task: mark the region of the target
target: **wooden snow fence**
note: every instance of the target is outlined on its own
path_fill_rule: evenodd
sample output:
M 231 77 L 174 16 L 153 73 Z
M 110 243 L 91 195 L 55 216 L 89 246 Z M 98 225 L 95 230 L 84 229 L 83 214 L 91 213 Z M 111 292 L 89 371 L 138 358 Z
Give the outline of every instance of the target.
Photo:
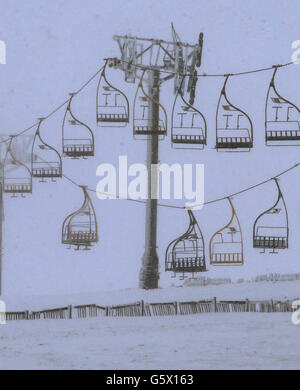
M 73 306 L 71 305 L 64 307 L 35 311 L 4 312 L 0 312 L 0 322 L 16 320 L 58 319 L 63 319 L 82 318 L 103 316 L 108 317 L 130 317 L 153 316 L 163 316 L 186 315 L 206 313 L 253 312 L 265 313 L 276 312 L 291 312 L 295 310 L 292 307 L 293 300 L 280 301 L 270 300 L 246 300 L 236 301 L 224 300 L 218 301 L 215 297 L 210 300 L 205 300 L 181 302 L 157 302 L 147 303 L 142 300 L 137 302 L 111 306 L 100 306 L 96 304 L 90 304 Z
M 106 311 L 106 309 L 105 307 L 94 304 L 90 304 L 86 305 L 82 305 L 74 306 L 74 309 L 76 309 L 77 317 L 78 318 L 94 317 L 101 316 L 105 315 Z
M 144 301 L 135 302 L 135 303 L 120 305 L 106 307 L 106 316 L 119 317 L 132 317 L 143 316 L 144 314 Z
M 179 314 L 184 315 L 202 313 L 207 313 L 212 311 L 212 301 L 193 301 L 189 302 L 179 302 L 178 307 L 179 305 Z
M 178 313 L 178 309 L 177 302 L 169 302 L 165 303 L 146 303 L 145 306 L 145 315 L 148 316 L 160 316 L 177 315 Z

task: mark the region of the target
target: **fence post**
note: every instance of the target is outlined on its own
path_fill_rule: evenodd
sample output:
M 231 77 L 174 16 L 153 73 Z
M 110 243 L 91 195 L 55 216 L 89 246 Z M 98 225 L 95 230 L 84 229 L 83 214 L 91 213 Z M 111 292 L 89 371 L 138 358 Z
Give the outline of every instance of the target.
M 68 305 L 68 319 L 72 319 L 72 305 Z
M 30 311 L 26 310 L 24 312 L 24 317 L 27 321 L 29 318 L 29 312 Z
M 276 311 L 273 309 L 275 309 L 273 300 L 272 299 L 270 300 L 271 312 L 272 312 Z
M 217 312 L 217 302 L 216 297 L 213 297 L 211 304 L 212 304 L 211 307 L 211 311 L 213 312 Z
M 109 308 L 107 305 L 105 308 L 105 316 L 108 316 L 109 314 Z
M 144 304 L 144 300 L 142 300 L 140 301 L 141 311 L 141 315 L 144 316 L 145 315 Z
M 249 312 L 250 310 L 250 306 L 249 299 L 246 298 L 245 300 L 246 306 L 246 312 Z
M 179 314 L 178 313 L 178 304 L 176 300 L 174 303 L 175 311 L 175 315 Z

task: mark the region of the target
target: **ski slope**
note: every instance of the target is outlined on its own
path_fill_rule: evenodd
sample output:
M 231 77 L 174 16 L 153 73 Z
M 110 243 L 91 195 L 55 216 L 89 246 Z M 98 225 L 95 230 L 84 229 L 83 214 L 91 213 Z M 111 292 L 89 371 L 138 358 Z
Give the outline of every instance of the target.
M 210 313 L 188 316 L 166 317 L 149 317 L 121 318 L 103 317 L 73 320 L 14 321 L 0 327 L 0 369 L 134 369 L 249 369 L 300 369 L 300 344 L 295 342 L 299 337 L 299 326 L 292 325 L 289 313 Z
M 300 344 L 294 341 L 298 339 L 300 326 L 291 323 L 291 313 L 205 313 L 196 315 L 161 317 L 102 317 L 81 319 L 61 320 L 12 321 L 0 326 L 0 369 L 255 369 L 300 369 Z M 235 284 L 199 287 L 174 287 L 149 291 L 144 291 L 136 289 L 57 296 L 42 296 L 4 297 L 8 311 L 17 310 L 35 310 L 79 304 L 96 303 L 102 305 L 109 305 L 132 302 L 142 299 L 149 302 L 157 302 L 199 300 L 215 296 L 219 299 L 292 299 L 300 296 L 300 281 L 272 283 L 268 282 Z
M 195 300 L 209 299 L 215 296 L 219 300 L 241 300 L 246 298 L 260 300 L 269 299 L 282 300 L 300 298 L 300 280 L 297 281 L 281 282 L 237 283 L 214 286 L 172 287 L 161 289 L 147 291 L 138 289 L 132 289 L 105 291 L 67 295 L 37 296 L 3 296 L 2 300 L 6 303 L 7 311 L 28 310 L 39 310 L 70 305 L 88 304 L 109 305 L 129 303 L 143 299 L 148 302 L 190 301 Z

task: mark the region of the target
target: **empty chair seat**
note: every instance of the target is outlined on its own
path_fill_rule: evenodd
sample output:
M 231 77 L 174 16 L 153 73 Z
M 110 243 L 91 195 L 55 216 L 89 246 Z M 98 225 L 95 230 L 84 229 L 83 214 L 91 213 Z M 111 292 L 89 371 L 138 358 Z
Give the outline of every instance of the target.
M 63 223 L 62 232 L 62 243 L 71 246 L 75 246 L 77 250 L 81 248 L 87 249 L 93 244 L 98 242 L 98 228 L 96 216 L 94 208 L 90 198 L 87 191 L 87 187 L 83 186 L 81 187 L 84 194 L 84 200 L 83 204 L 80 209 L 73 213 L 67 216 Z
M 67 157 L 76 158 L 94 156 L 94 135 L 91 129 L 85 124 L 77 119 L 72 112 L 71 108 L 71 104 L 74 94 L 70 94 L 70 99 L 67 106 L 63 122 L 62 129 L 62 133 L 63 155 Z
M 37 130 L 34 139 L 32 147 L 31 162 L 31 168 L 32 176 L 43 179 L 48 178 L 52 179 L 62 177 L 62 162 L 60 154 L 52 147 L 43 141 L 40 135 L 40 127 L 42 122 L 45 118 L 39 118 L 39 122 Z
M 265 108 L 265 141 L 267 146 L 279 146 L 300 145 L 300 112 L 297 106 L 284 98 L 278 93 L 275 84 L 275 77 L 278 67 L 279 66 L 275 66 L 272 78 L 268 90 Z
M 134 138 L 141 139 L 148 139 L 152 135 L 158 135 L 161 140 L 167 135 L 167 116 L 165 108 L 158 102 L 157 102 L 147 95 L 144 89 L 143 85 L 144 71 L 141 78 L 135 95 L 133 113 L 133 134 Z M 152 120 L 149 119 L 148 112 L 151 107 L 151 105 L 153 110 L 158 111 L 158 122 L 157 126 L 153 126 Z
M 229 76 L 227 74 L 220 96 L 218 103 L 216 115 L 216 150 L 233 151 L 250 151 L 253 146 L 253 125 L 249 116 L 243 111 L 232 104 L 228 99 L 226 93 L 226 86 Z
M 262 213 L 256 218 L 253 228 L 253 247 L 256 248 L 263 249 L 263 254 L 266 249 L 272 249 L 272 253 L 276 253 L 275 249 L 288 249 L 288 237 L 289 233 L 287 209 L 285 203 L 277 178 L 274 179 L 278 193 L 277 199 L 273 206 Z
M 207 127 L 205 118 L 202 113 L 185 100 L 183 95 L 182 88 L 177 91 L 172 110 L 171 135 L 172 148 L 180 149 L 203 149 L 206 144 L 207 132 Z M 182 84 L 184 81 L 183 77 Z
M 106 62 L 100 77 L 99 82 L 97 87 L 96 102 L 96 118 L 98 126 L 103 127 L 121 127 L 126 126 L 129 122 L 129 102 L 125 94 L 121 91 L 112 85 L 107 79 L 106 72 L 107 62 Z
M 177 273 L 181 274 L 181 279 L 184 279 L 185 274 L 192 274 L 193 278 L 195 273 L 206 271 L 204 241 L 203 236 L 195 217 L 191 210 L 188 210 L 189 219 L 190 221 L 189 226 L 186 232 L 178 238 L 172 241 L 167 248 L 165 258 L 165 271 L 172 271 L 175 277 Z
M 225 226 L 220 229 L 211 237 L 209 246 L 210 252 L 210 265 L 242 265 L 244 262 L 243 243 L 241 227 L 235 210 L 232 202 L 230 198 L 227 198 L 229 202 L 231 209 L 231 217 L 229 221 Z

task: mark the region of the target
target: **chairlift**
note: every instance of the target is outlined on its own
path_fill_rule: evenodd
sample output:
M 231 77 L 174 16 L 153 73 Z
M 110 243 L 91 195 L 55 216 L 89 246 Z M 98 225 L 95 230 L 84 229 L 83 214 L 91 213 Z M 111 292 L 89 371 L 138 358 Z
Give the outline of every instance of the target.
M 253 247 L 261 249 L 264 254 L 266 249 L 271 249 L 274 254 L 276 249 L 288 249 L 288 237 L 289 233 L 288 220 L 288 215 L 286 205 L 277 178 L 273 178 L 278 191 L 278 196 L 274 205 L 270 208 L 259 215 L 256 219 L 253 228 Z
M 171 137 L 172 147 L 178 149 L 203 149 L 206 144 L 207 136 L 207 128 L 206 121 L 202 113 L 185 100 L 181 87 L 177 92 L 174 102 L 172 112 Z
M 178 238 L 172 241 L 167 248 L 165 258 L 165 271 L 172 271 L 175 278 L 177 273 L 181 273 L 181 280 L 185 279 L 185 273 L 191 273 L 193 278 L 195 273 L 207 271 L 205 261 L 205 249 L 203 236 L 196 219 L 192 211 L 188 210 L 189 219 L 190 221 L 189 226 L 186 232 Z
M 111 85 L 108 81 L 105 73 L 106 69 L 107 61 L 102 71 L 97 88 L 96 101 L 96 115 L 97 125 L 101 127 L 122 127 L 126 126 L 129 122 L 129 102 L 125 94 L 118 89 Z
M 253 125 L 249 116 L 243 111 L 232 104 L 228 99 L 226 93 L 226 85 L 230 75 L 227 75 L 220 96 L 218 103 L 216 115 L 216 149 L 231 152 L 250 151 L 253 146 Z
M 144 71 L 139 82 L 137 90 L 135 96 L 134 100 L 133 117 L 133 132 L 134 138 L 144 139 L 148 139 L 151 135 L 158 135 L 160 139 L 164 139 L 167 133 L 167 114 L 165 108 L 161 104 L 157 102 L 147 95 L 145 91 L 143 86 L 143 82 L 145 71 Z M 152 118 L 148 115 L 151 108 L 152 105 L 152 111 L 157 112 L 158 120 L 158 126 L 154 127 L 152 123 Z
M 71 92 L 70 96 L 71 96 L 68 103 L 63 121 L 62 130 L 62 136 L 63 152 L 64 156 L 70 157 L 74 159 L 77 159 L 81 157 L 86 158 L 90 156 L 94 156 L 94 136 L 92 130 L 85 124 L 77 119 L 74 115 L 71 109 L 71 103 L 73 98 L 75 94 Z
M 265 111 L 265 138 L 266 146 L 283 146 L 300 145 L 300 111 L 298 107 L 278 94 L 274 81 L 278 66 L 275 66 L 273 75 L 269 87 L 266 100 Z
M 95 211 L 92 203 L 87 191 L 87 186 L 81 186 L 84 194 L 84 200 L 83 204 L 80 209 L 73 213 L 67 216 L 63 223 L 62 232 L 62 243 L 69 245 L 70 249 L 72 245 L 76 247 L 75 250 L 80 250 L 82 246 L 84 250 L 89 250 L 92 245 L 93 244 L 98 242 L 98 229 Z
M 62 177 L 62 162 L 61 157 L 57 150 L 46 143 L 42 140 L 40 133 L 40 127 L 42 122 L 45 118 L 39 118 L 39 122 L 33 142 L 32 148 L 31 159 L 31 167 L 32 177 L 41 178 L 40 182 L 45 182 L 44 178 L 51 178 L 52 181 L 56 181 L 53 179 Z
M 230 220 L 225 226 L 220 229 L 211 237 L 209 246 L 210 254 L 210 265 L 242 265 L 244 262 L 243 244 L 242 233 L 240 223 L 231 199 L 228 197 L 227 199 L 230 205 L 232 214 Z
M 30 169 L 24 164 L 17 159 L 12 151 L 12 141 L 15 136 L 11 136 L 9 141 L 4 160 L 3 169 L 3 192 L 12 194 L 12 197 L 17 197 L 17 194 L 21 194 L 22 198 L 25 194 L 32 193 L 32 175 Z

